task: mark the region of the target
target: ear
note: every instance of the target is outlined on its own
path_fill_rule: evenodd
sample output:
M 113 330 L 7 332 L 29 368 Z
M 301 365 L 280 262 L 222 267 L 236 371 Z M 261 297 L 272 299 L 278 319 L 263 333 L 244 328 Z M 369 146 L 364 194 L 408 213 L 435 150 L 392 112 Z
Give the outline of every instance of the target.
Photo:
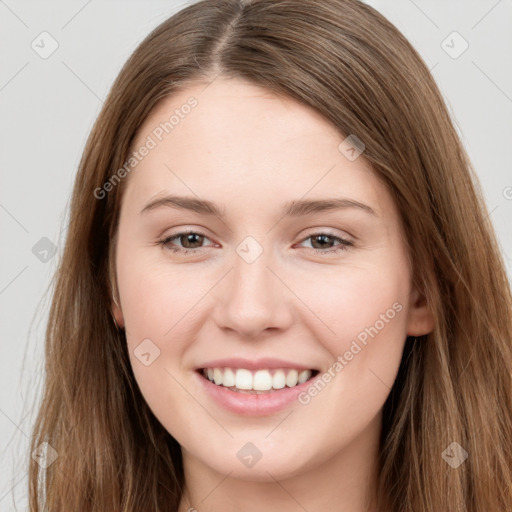
M 414 336 L 419 336 L 427 334 L 433 331 L 435 326 L 435 321 L 434 316 L 428 305 L 426 300 L 422 293 L 416 288 L 414 288 L 410 297 L 407 330 L 407 335 Z
M 118 327 L 119 328 L 123 328 L 125 327 L 124 318 L 121 308 L 119 305 L 117 299 L 116 301 L 116 296 L 113 289 L 112 290 L 111 311 L 116 323 Z

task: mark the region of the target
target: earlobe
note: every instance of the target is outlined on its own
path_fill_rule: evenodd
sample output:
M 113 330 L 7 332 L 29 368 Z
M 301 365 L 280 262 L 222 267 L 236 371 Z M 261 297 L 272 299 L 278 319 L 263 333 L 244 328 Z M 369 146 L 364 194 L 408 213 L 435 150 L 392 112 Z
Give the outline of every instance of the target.
M 121 309 L 115 297 L 114 290 L 112 290 L 111 312 L 114 323 L 118 329 L 123 329 L 124 327 L 124 317 Z
M 407 335 L 414 336 L 421 336 L 429 333 L 433 331 L 435 326 L 435 318 L 423 294 L 422 294 L 415 287 L 411 295 L 409 306 L 409 317 L 407 329 Z

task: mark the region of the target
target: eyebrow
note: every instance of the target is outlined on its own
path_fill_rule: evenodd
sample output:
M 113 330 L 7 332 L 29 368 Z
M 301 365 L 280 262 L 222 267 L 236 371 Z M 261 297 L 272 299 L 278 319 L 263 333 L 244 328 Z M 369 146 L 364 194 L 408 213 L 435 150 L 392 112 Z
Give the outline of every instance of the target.
M 327 199 L 305 200 L 303 199 L 295 200 L 285 203 L 282 212 L 282 216 L 288 216 L 297 217 L 330 210 L 340 210 L 354 208 L 359 209 L 373 215 L 378 216 L 375 210 L 368 205 L 353 199 L 343 198 L 325 198 Z M 166 207 L 189 210 L 202 215 L 210 216 L 225 217 L 225 209 L 213 202 L 208 200 L 187 196 L 167 195 L 167 196 L 155 199 L 151 201 L 141 210 L 141 214 L 147 213 L 154 210 L 162 207 Z

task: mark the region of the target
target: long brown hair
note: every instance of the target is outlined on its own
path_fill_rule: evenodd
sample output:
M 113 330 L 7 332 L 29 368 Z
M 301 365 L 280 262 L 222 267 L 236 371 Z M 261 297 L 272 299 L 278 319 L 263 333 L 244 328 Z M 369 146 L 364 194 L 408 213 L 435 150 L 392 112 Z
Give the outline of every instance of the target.
M 139 46 L 119 73 L 90 135 L 80 163 L 73 192 L 66 245 L 58 268 L 46 336 L 46 370 L 42 403 L 34 426 L 31 451 L 46 441 L 59 457 L 45 469 L 30 459 L 30 511 L 72 512 L 153 512 L 176 511 L 182 495 L 183 473 L 180 446 L 151 413 L 139 390 L 130 366 L 124 332 L 116 329 L 111 316 L 111 266 L 121 198 L 128 176 L 98 199 L 98 191 L 127 162 L 137 129 L 160 100 L 195 80 L 212 81 L 219 75 L 241 78 L 312 107 L 346 135 L 355 134 L 365 145 L 364 155 L 392 195 L 399 210 L 413 270 L 413 283 L 422 291 L 437 321 L 433 333 L 406 343 L 399 374 L 384 407 L 378 492 L 379 511 L 471 512 L 512 510 L 512 300 L 507 276 L 474 171 L 459 140 L 437 86 L 426 65 L 404 36 L 376 10 L 356 0 L 205 0 L 190 5 L 158 26 Z M 456 442 L 469 454 L 466 460 L 456 468 L 445 462 L 446 449 L 453 449 Z

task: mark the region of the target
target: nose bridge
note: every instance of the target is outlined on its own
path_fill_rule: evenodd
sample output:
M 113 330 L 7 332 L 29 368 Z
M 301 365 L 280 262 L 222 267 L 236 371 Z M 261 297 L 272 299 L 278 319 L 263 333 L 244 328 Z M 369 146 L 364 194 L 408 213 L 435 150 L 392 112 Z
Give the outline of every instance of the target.
M 282 327 L 289 316 L 285 314 L 286 302 L 286 289 L 270 269 L 274 266 L 272 262 L 272 251 L 268 248 L 264 249 L 262 244 L 253 237 L 246 237 L 235 249 L 236 253 L 233 257 L 233 268 L 222 290 L 222 296 L 216 307 L 220 309 L 217 316 L 220 327 L 230 328 L 244 334 L 253 336 L 268 328 Z
M 277 290 L 271 290 L 275 285 L 275 278 L 268 268 L 272 266 L 271 257 L 271 251 L 267 246 L 264 250 L 263 244 L 251 236 L 247 236 L 236 248 L 236 255 L 234 258 L 234 269 L 232 278 L 233 296 L 239 307 L 245 305 L 250 306 L 251 309 L 257 308 L 263 310 L 269 308 Z
M 269 298 L 268 288 L 270 279 L 269 278 L 273 276 L 269 270 L 271 263 L 268 250 L 253 258 L 254 249 L 251 248 L 244 256 L 240 254 L 241 249 L 237 248 L 237 255 L 234 259 L 233 286 L 236 294 L 242 294 L 242 297 L 250 299 L 249 294 L 253 295 L 254 300 L 261 296 L 265 296 Z

